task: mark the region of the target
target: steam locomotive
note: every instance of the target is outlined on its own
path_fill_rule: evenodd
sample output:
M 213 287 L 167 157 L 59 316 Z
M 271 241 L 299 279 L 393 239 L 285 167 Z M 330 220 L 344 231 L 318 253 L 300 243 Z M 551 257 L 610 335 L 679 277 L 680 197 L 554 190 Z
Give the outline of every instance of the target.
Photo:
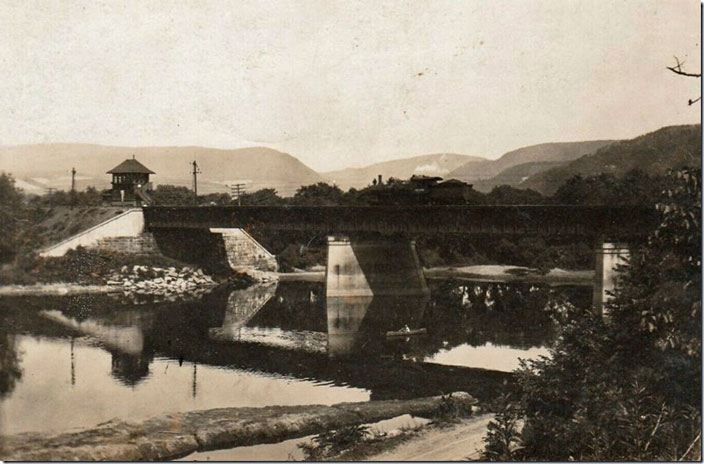
M 461 205 L 469 203 L 475 192 L 472 185 L 455 179 L 444 180 L 440 177 L 433 177 L 421 175 L 415 175 L 407 180 L 401 180 L 390 177 L 385 184 L 382 180 L 381 176 L 373 181 L 373 185 L 363 190 L 360 197 L 368 203 L 374 205 Z

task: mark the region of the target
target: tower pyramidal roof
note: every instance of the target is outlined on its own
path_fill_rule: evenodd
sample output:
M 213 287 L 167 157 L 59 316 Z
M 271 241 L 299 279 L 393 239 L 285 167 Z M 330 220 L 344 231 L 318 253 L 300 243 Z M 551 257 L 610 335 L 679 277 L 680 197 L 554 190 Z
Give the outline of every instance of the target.
M 156 174 L 134 158 L 128 159 L 124 161 L 118 165 L 107 172 L 109 174 L 126 174 L 130 173 L 151 174 Z

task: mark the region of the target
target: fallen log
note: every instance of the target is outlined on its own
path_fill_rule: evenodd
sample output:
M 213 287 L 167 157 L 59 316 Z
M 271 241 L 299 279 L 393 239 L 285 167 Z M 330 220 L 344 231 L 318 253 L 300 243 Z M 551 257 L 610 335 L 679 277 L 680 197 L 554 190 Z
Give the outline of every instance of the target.
M 431 417 L 447 407 L 447 398 L 429 397 L 407 400 L 389 400 L 339 404 L 331 406 L 314 405 L 292 406 L 270 406 L 262 408 L 225 408 L 168 414 L 137 422 L 114 420 L 99 425 L 91 429 L 54 435 L 35 433 L 24 433 L 11 436 L 0 436 L 0 459 L 38 461 L 62 460 L 160 461 L 179 458 L 195 452 L 265 443 L 274 443 L 352 425 L 375 422 L 405 414 Z M 458 392 L 451 396 L 456 404 L 469 407 L 478 401 L 466 393 Z

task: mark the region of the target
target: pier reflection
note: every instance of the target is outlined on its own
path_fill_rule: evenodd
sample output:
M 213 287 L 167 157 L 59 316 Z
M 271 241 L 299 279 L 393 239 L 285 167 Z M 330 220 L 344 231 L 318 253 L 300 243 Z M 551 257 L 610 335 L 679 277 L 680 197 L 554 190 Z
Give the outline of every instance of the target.
M 403 337 L 392 341 L 387 340 L 386 333 L 406 327 L 416 328 L 421 326 L 429 298 L 424 296 L 379 297 L 363 296 L 318 298 L 321 293 L 315 289 L 286 287 L 281 289 L 275 284 L 257 285 L 244 289 L 232 291 L 227 298 L 221 325 L 207 329 L 209 338 L 216 342 L 247 343 L 312 353 L 326 353 L 331 357 L 341 358 L 360 357 L 370 358 L 403 353 L 399 348 L 407 344 Z M 319 324 L 321 316 L 326 325 Z M 395 351 L 388 352 L 390 345 Z
M 387 340 L 387 332 L 407 328 L 420 328 L 430 298 L 422 296 L 403 296 L 399 297 L 379 296 L 359 296 L 355 297 L 327 297 L 327 326 L 329 354 L 334 357 L 381 356 L 385 354 L 402 355 L 402 350 L 390 353 L 384 349 L 393 344 L 397 348 L 402 347 L 401 339 Z
M 249 288 L 231 291 L 228 297 L 225 305 L 223 321 L 221 327 L 214 327 L 209 329 L 209 337 L 215 340 L 228 340 L 232 341 L 240 339 L 242 328 L 246 326 L 250 321 L 266 304 L 276 294 L 277 284 L 268 284 L 266 285 L 254 285 Z

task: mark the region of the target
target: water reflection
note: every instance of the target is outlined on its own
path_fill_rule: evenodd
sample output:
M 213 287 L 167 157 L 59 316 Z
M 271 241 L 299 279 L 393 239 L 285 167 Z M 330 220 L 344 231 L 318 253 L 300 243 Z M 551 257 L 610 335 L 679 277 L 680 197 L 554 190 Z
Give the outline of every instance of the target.
M 327 299 L 327 326 L 329 355 L 338 357 L 367 356 L 380 356 L 385 354 L 385 350 L 388 331 L 395 331 L 405 327 L 416 328 L 421 325 L 425 309 L 428 304 L 428 298 L 422 296 L 384 297 L 362 297 L 333 297 Z
M 231 340 L 236 340 L 240 338 L 242 328 L 248 324 L 250 320 L 254 317 L 275 294 L 277 288 L 277 284 L 265 284 L 263 285 L 254 285 L 246 289 L 240 290 L 234 290 L 228 295 L 223 321 L 220 327 L 211 328 L 209 332 L 212 339 Z
M 81 321 L 65 316 L 60 310 L 46 310 L 39 312 L 40 316 L 47 318 L 84 335 L 91 335 L 107 347 L 125 354 L 134 356 L 141 354 L 144 348 L 144 336 L 139 318 L 130 318 L 133 320 L 123 322 L 121 325 L 110 324 L 103 321 L 91 318 L 87 318 Z
M 143 312 L 131 311 L 120 312 L 118 318 L 112 317 L 113 321 L 109 322 L 88 317 L 80 321 L 66 316 L 60 310 L 45 310 L 38 312 L 40 316 L 55 322 L 80 334 L 91 336 L 111 353 L 111 375 L 120 382 L 126 385 L 134 386 L 149 376 L 149 366 L 153 359 L 153 354 L 145 351 L 144 330 L 150 328 L 150 322 Z M 71 343 L 72 372 L 74 371 L 73 337 Z M 72 384 L 76 383 L 72 374 Z M 117 326 L 116 320 L 121 324 Z
M 17 382 L 21 380 L 22 376 L 21 359 L 18 350 L 16 336 L 7 332 L 0 327 L 0 399 L 10 395 L 13 391 Z
M 430 362 L 446 365 L 461 365 L 469 367 L 487 369 L 492 369 L 509 372 L 519 368 L 521 359 L 537 359 L 542 356 L 548 356 L 549 352 L 547 347 L 535 347 L 527 349 L 521 349 L 498 345 L 488 342 L 481 346 L 473 346 L 465 344 L 449 349 L 443 349 L 432 355 L 428 356 L 423 360 Z
M 0 299 L 0 434 L 34 430 L 63 430 L 69 427 L 92 425 L 113 418 L 138 419 L 166 412 L 233 406 L 262 406 L 276 404 L 316 404 L 423 396 L 464 389 L 484 400 L 497 395 L 508 375 L 519 357 L 538 356 L 549 344 L 553 333 L 548 307 L 566 302 L 581 304 L 582 294 L 525 286 L 475 286 L 445 282 L 433 285 L 430 299 L 414 297 L 396 298 L 326 298 L 322 283 L 290 282 L 235 291 L 218 290 L 198 301 L 141 305 L 120 304 L 104 296 Z M 428 328 L 428 335 L 388 340 L 385 332 L 406 326 Z

